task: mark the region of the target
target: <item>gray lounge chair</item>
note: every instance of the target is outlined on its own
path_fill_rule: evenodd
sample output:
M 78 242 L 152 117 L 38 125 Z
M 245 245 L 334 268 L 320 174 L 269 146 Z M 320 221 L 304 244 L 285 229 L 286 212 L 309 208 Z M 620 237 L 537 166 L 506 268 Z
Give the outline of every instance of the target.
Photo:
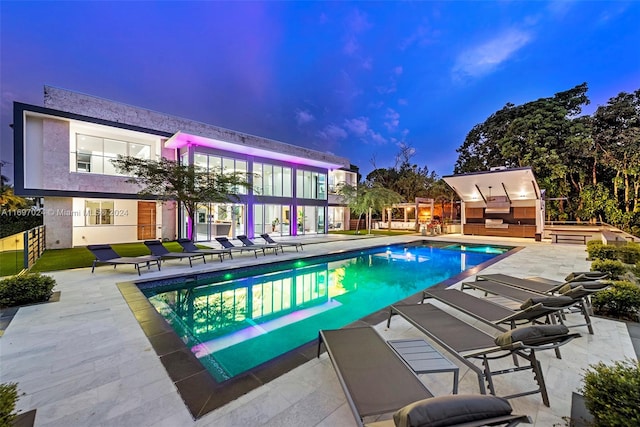
M 514 310 L 482 298 L 479 298 L 456 289 L 425 289 L 423 293 L 423 299 L 433 298 L 446 304 L 475 318 L 499 329 L 508 330 L 500 325 L 507 324 L 511 329 L 523 324 L 535 322 L 543 318 L 547 324 L 555 323 L 556 314 L 560 311 L 572 307 L 576 302 L 568 296 L 541 296 L 527 300 L 521 306 L 520 310 Z
M 125 264 L 134 265 L 134 266 L 139 276 L 141 274 L 140 267 L 141 265 L 145 265 L 149 270 L 152 263 L 157 265 L 159 271 L 161 269 L 160 262 L 160 258 L 155 256 L 122 257 L 108 244 L 102 244 L 98 245 L 88 245 L 87 248 L 96 257 L 92 264 L 92 268 L 91 272 L 93 273 L 97 264 L 105 264 L 114 265 L 114 270 L 118 264 Z
M 607 274 L 600 273 L 598 276 L 588 276 L 584 273 L 572 273 L 569 279 L 563 282 L 540 278 L 535 278 L 525 279 L 503 274 L 480 274 L 476 276 L 476 280 L 489 280 L 494 282 L 503 283 L 511 286 L 544 294 L 550 294 L 558 292 L 558 290 L 568 283 L 580 283 L 599 282 L 600 279 L 607 277 Z
M 607 288 L 609 284 L 597 281 L 591 282 L 574 282 L 566 284 L 565 287 L 558 289 L 559 295 L 571 297 L 574 301 L 574 304 L 582 314 L 585 320 L 585 324 L 573 325 L 569 327 L 582 326 L 587 326 L 590 334 L 594 333 L 589 314 L 589 304 L 586 298 L 593 293 Z M 477 280 L 473 282 L 463 282 L 461 289 L 474 289 L 482 291 L 486 294 L 498 295 L 512 300 L 517 302 L 522 303 L 530 299 L 535 299 L 548 294 L 526 290 L 490 280 Z
M 208 254 L 212 256 L 217 255 L 222 263 L 225 256 L 227 256 L 233 259 L 232 255 L 231 250 L 227 249 L 205 249 L 199 248 L 189 239 L 183 238 L 177 240 L 185 252 L 196 253 Z
M 278 254 L 278 250 L 282 250 L 282 247 L 276 244 L 257 244 L 252 241 L 245 235 L 237 235 L 237 239 L 241 241 L 244 247 L 259 248 L 263 250 L 263 254 L 267 250 L 272 250 L 276 256 Z
M 271 238 L 270 235 L 265 233 L 260 235 L 268 244 L 275 244 L 280 246 L 281 248 L 281 252 L 283 252 L 283 247 L 286 246 L 291 247 L 295 247 L 297 252 L 299 251 L 298 248 L 303 251 L 303 244 L 299 242 L 278 242 Z
M 495 396 L 494 375 L 510 373 L 531 369 L 539 388 L 502 397 L 511 398 L 540 393 L 544 404 L 550 406 L 541 366 L 536 357 L 536 351 L 555 349 L 581 335 L 569 333 L 565 325 L 541 325 L 521 327 L 503 333 L 504 335 L 497 338 L 449 314 L 430 304 L 417 304 L 401 305 L 391 305 L 387 326 L 390 327 L 392 315 L 399 314 L 414 326 L 433 340 L 477 374 L 481 393 L 486 394 L 484 382 L 486 380 L 490 393 Z M 488 361 L 509 356 L 519 356 L 528 361 L 529 366 L 517 366 L 507 370 L 491 371 Z M 482 359 L 483 369 L 479 368 L 470 359 Z M 510 338 L 502 340 L 498 338 Z
M 170 259 L 188 259 L 191 268 L 192 266 L 192 258 L 201 258 L 206 265 L 205 254 L 201 253 L 179 252 L 171 252 L 163 245 L 161 241 L 157 240 L 149 240 L 143 242 L 149 249 L 153 255 L 159 257 L 163 260 Z
M 397 425 L 410 426 L 417 426 L 420 421 L 415 418 L 420 415 L 430 417 L 430 422 L 443 413 L 451 423 L 437 425 L 462 425 L 475 426 L 504 424 L 514 426 L 521 422 L 532 422 L 527 416 L 512 415 L 509 403 L 492 400 L 492 396 L 470 396 L 460 395 L 435 398 L 413 371 L 406 365 L 372 327 L 366 326 L 334 330 L 323 330 L 319 331 L 318 356 L 324 344 L 348 403 L 358 426 L 365 426 L 364 418 L 396 411 Z M 460 418 L 451 415 L 452 406 L 463 404 L 467 411 L 454 411 Z M 467 408 L 476 405 L 483 413 L 474 417 Z M 394 421 L 390 421 L 372 423 L 371 426 L 395 426 Z M 500 409 L 491 415 L 486 410 L 489 406 L 498 404 Z
M 243 246 L 241 247 L 236 246 L 230 241 L 229 241 L 227 237 L 216 237 L 215 240 L 219 242 L 224 248 L 229 250 L 242 253 L 246 251 L 249 252 L 253 252 L 255 257 L 257 258 L 257 253 L 261 251 L 266 256 L 264 249 L 260 248 Z

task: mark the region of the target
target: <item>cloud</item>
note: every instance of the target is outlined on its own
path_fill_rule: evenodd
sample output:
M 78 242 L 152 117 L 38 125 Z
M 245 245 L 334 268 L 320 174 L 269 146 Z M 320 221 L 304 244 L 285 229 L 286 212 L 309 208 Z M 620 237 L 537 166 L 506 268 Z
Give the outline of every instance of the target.
M 330 124 L 316 134 L 324 140 L 334 142 L 339 140 L 344 139 L 348 136 L 347 132 L 342 128 L 333 124 Z
M 409 105 L 408 104 L 408 100 L 404 98 L 401 98 L 397 100 L 398 105 L 405 106 Z
M 373 143 L 380 145 L 386 144 L 388 142 L 387 141 L 382 135 L 371 130 L 369 130 L 368 135 L 367 135 Z
M 353 55 L 359 49 L 359 45 L 357 41 L 354 37 L 349 37 L 345 43 L 343 47 L 343 52 L 347 54 L 348 55 Z
M 345 39 L 342 50 L 346 54 L 350 56 L 355 55 L 360 49 L 360 44 L 357 36 L 363 33 L 374 26 L 369 22 L 367 14 L 355 8 L 354 11 L 347 16 L 346 21 L 346 27 L 347 29 Z M 364 61 L 363 66 L 366 68 L 368 62 Z
M 529 33 L 515 29 L 510 29 L 500 34 L 494 38 L 471 48 L 461 53 L 458 57 L 452 71 L 454 78 L 475 77 L 481 77 L 491 73 L 501 64 L 508 60 L 520 49 L 526 45 L 531 41 L 532 37 Z
M 400 114 L 394 110 L 390 108 L 388 108 L 386 113 L 385 116 L 385 120 L 384 124 L 388 131 L 391 132 L 395 131 L 398 127 L 399 123 Z
M 437 35 L 437 32 L 431 31 L 426 27 L 421 25 L 416 28 L 413 33 L 403 40 L 402 41 L 399 46 L 400 50 L 405 50 L 413 45 L 424 46 L 430 44 L 434 42 L 434 37 L 431 36 Z
M 353 119 L 346 119 L 344 123 L 344 127 L 351 133 L 357 136 L 362 136 L 366 134 L 368 130 L 368 118 L 364 117 L 360 117 Z
M 350 32 L 355 33 L 361 33 L 373 27 L 373 25 L 369 22 L 367 14 L 363 12 L 358 9 L 354 9 L 354 11 L 348 16 L 347 21 L 347 25 Z
M 403 72 L 403 68 L 402 66 L 398 66 L 393 69 L 393 73 L 397 75 L 401 75 Z
M 296 121 L 299 126 L 302 125 L 307 124 L 315 120 L 315 118 L 309 111 L 305 110 L 297 110 L 295 114 Z

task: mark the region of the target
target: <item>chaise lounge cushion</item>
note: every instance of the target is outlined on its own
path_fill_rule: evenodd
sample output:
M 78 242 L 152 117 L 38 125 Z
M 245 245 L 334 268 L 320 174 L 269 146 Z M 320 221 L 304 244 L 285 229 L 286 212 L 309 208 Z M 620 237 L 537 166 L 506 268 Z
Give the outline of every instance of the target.
M 566 284 L 560 288 L 558 292 L 562 294 L 566 293 L 572 289 L 579 287 L 581 287 L 586 290 L 595 291 L 603 289 L 609 286 L 609 283 L 602 282 L 598 281 L 590 281 L 588 282 L 571 282 Z
M 542 296 L 540 297 L 530 298 L 525 301 L 520 307 L 521 310 L 525 310 L 530 307 L 540 303 L 546 307 L 561 307 L 566 306 L 572 303 L 573 299 L 567 296 L 554 296 L 548 297 Z
M 521 342 L 525 344 L 535 344 L 539 342 L 541 338 L 553 336 L 564 335 L 570 331 L 565 325 L 559 324 L 557 325 L 536 325 L 517 328 L 504 333 L 495 338 L 496 345 L 503 347 L 507 347 L 516 342 Z
M 598 271 L 590 271 L 588 272 L 573 272 L 569 274 L 569 275 L 565 277 L 565 282 L 569 282 L 581 280 L 585 281 L 592 280 L 596 280 L 603 279 L 609 276 L 609 273 Z
M 512 408 L 506 399 L 499 397 L 487 395 L 451 395 L 425 399 L 410 404 L 400 409 L 393 414 L 394 423 L 398 427 L 443 427 L 487 419 L 493 417 L 503 416 L 511 414 Z

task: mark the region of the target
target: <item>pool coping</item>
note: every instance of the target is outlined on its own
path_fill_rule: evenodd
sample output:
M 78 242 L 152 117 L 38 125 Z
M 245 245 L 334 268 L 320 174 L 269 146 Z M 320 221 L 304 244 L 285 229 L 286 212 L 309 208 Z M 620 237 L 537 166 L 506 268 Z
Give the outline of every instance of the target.
M 143 293 L 138 284 L 160 280 L 156 278 L 122 282 L 116 285 L 171 379 L 194 420 L 198 419 L 210 412 L 273 380 L 299 366 L 318 357 L 318 340 L 316 339 L 232 378 L 223 382 L 218 382 L 192 353 L 175 331 L 156 310 Z M 523 249 L 523 246 L 517 246 L 508 251 L 432 286 L 436 288 L 445 288 L 454 284 Z M 365 323 L 375 325 L 387 319 L 388 306 L 352 323 Z M 363 249 L 358 249 L 351 251 L 337 251 L 319 255 L 305 256 L 301 254 L 300 259 L 310 259 L 349 252 L 356 252 Z M 422 292 L 416 292 L 399 303 L 415 303 L 421 300 Z M 231 266 L 215 271 L 236 270 L 243 267 Z M 185 275 L 172 275 L 160 279 L 185 278 Z M 368 250 L 389 245 L 378 245 L 365 248 Z M 438 241 L 424 240 L 423 242 L 432 244 Z M 262 264 L 276 264 L 283 261 L 275 261 Z

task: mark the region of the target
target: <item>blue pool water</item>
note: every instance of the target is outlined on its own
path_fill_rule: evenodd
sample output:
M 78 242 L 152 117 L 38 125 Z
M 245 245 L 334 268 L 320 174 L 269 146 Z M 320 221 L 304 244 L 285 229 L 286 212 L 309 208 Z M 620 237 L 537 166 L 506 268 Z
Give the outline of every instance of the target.
M 319 330 L 339 328 L 490 259 L 503 251 L 472 250 L 448 247 L 441 248 L 424 245 L 399 245 L 309 259 L 293 261 L 223 272 L 205 280 L 184 284 L 169 284 L 143 289 L 150 302 L 170 324 L 181 338 L 218 381 L 229 379 L 311 341 L 317 337 Z

